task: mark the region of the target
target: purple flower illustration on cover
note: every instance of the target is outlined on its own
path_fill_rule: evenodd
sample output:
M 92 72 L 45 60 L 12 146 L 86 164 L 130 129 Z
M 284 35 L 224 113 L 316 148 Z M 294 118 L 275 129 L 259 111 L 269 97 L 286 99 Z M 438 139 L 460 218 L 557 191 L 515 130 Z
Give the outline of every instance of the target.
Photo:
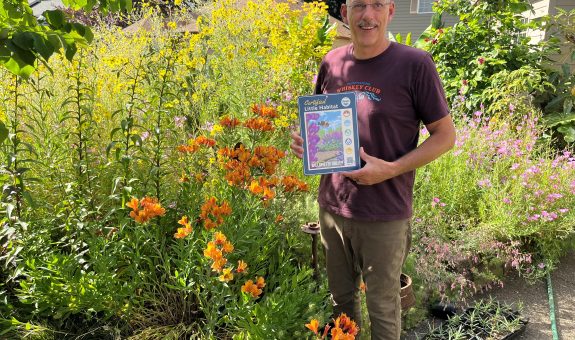
M 308 160 L 311 168 L 324 168 L 344 166 L 344 141 L 342 133 L 342 120 L 341 111 L 337 111 L 326 111 L 318 113 L 306 113 L 306 127 L 308 154 Z

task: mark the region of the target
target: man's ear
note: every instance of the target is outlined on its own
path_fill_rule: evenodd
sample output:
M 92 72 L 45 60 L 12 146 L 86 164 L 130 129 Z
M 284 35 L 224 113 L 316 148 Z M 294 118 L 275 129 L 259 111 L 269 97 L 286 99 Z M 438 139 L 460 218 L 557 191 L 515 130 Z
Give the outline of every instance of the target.
M 389 14 L 388 18 L 391 22 L 391 20 L 394 16 L 395 12 L 395 2 L 391 2 L 390 6 L 389 7 Z
M 349 25 L 349 23 L 347 17 L 347 7 L 345 3 L 343 3 L 340 8 L 340 14 L 344 23 Z

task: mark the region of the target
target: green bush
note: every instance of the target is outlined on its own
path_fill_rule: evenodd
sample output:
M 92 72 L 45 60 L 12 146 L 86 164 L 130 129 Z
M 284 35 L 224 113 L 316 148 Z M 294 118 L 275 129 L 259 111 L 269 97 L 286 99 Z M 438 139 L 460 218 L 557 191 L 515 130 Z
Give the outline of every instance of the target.
M 529 2 L 524 0 L 503 1 L 499 0 L 472 2 L 465 0 L 449 0 L 438 2 L 434 6 L 434 11 L 443 14 L 448 14 L 457 17 L 459 22 L 449 27 L 430 27 L 424 47 L 433 55 L 445 88 L 448 101 L 453 104 L 459 95 L 466 95 L 465 105 L 470 110 L 478 110 L 481 103 L 488 107 L 494 102 L 484 95 L 484 91 L 490 88 L 493 76 L 502 71 L 511 72 L 524 67 L 539 70 L 543 67 L 551 52 L 556 50 L 555 39 L 534 44 L 530 43 L 530 38 L 525 35 L 526 29 L 541 29 L 544 24 L 540 21 L 525 23 L 521 13 L 531 9 Z

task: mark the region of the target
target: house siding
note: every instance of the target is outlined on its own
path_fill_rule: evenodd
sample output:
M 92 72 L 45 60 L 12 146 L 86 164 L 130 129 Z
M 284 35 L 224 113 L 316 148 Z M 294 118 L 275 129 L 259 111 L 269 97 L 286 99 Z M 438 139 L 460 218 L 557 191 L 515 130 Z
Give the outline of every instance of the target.
M 526 19 L 531 20 L 539 18 L 544 16 L 549 13 L 550 5 L 550 0 L 536 0 L 531 2 L 533 9 L 529 11 L 523 12 L 522 14 Z M 546 38 L 545 30 L 533 30 L 529 29 L 525 34 L 531 38 L 531 43 L 535 44 Z
M 556 7 L 559 7 L 567 11 L 569 11 L 575 9 L 575 0 L 554 0 L 556 1 L 552 1 L 555 3 L 550 14 L 556 14 Z
M 410 13 L 411 5 L 411 1 L 405 0 L 396 0 L 395 3 L 396 10 L 395 15 L 388 27 L 388 31 L 394 35 L 400 33 L 402 37 L 404 37 L 411 32 L 412 40 L 417 39 L 427 28 L 430 24 L 432 16 L 432 13 L 425 13 L 421 14 L 415 13 Z M 446 26 L 450 26 L 457 22 L 456 18 L 444 16 L 443 20 Z
M 561 8 L 567 11 L 575 10 L 575 0 L 550 0 L 549 11 L 549 15 L 557 15 L 557 8 Z M 557 65 L 561 65 L 566 63 L 571 65 L 571 68 L 575 67 L 575 60 L 570 59 L 571 53 L 569 49 L 564 45 L 561 49 L 561 53 L 551 58 L 551 59 L 555 61 Z
M 549 6 L 548 15 L 555 15 L 558 13 L 557 8 L 562 8 L 563 10 L 570 11 L 575 9 L 575 0 L 549 0 Z M 555 62 L 558 69 L 562 64 L 567 63 L 571 65 L 571 67 L 575 67 L 575 61 L 570 59 L 570 51 L 565 47 L 563 47 L 560 54 L 550 57 Z M 550 38 L 549 33 L 545 38 Z

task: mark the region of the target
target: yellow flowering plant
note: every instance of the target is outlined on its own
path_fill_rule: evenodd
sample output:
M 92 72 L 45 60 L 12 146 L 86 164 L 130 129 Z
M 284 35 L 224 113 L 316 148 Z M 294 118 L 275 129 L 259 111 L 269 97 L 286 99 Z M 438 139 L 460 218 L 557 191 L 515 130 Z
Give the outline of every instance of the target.
M 183 33 L 152 13 L 144 13 L 151 28 L 129 33 L 113 27 L 95 27 L 94 43 L 80 50 L 72 62 L 57 53 L 27 81 L 17 80 L 5 70 L 0 70 L 0 109 L 5 125 L 12 128 L 20 147 L 15 154 L 9 144 L 2 145 L 3 156 L 14 154 L 19 161 L 29 160 L 23 177 L 13 162 L 14 183 L 20 185 L 20 196 L 5 196 L 3 206 L 11 215 L 10 252 L 14 251 L 17 266 L 7 271 L 25 273 L 13 278 L 21 290 L 8 290 L 8 301 L 20 301 L 28 309 L 18 309 L 18 318 L 39 320 L 57 314 L 61 321 L 54 330 L 69 331 L 69 317 L 102 325 L 112 321 L 124 335 L 142 336 L 171 327 L 182 335 L 201 334 L 210 339 L 225 336 L 268 337 L 304 335 L 301 323 L 324 308 L 325 286 L 318 295 L 307 263 L 308 243 L 297 227 L 314 212 L 285 208 L 309 202 L 310 185 L 302 179 L 298 164 L 288 152 L 289 130 L 297 121 L 294 97 L 311 91 L 311 78 L 330 41 L 325 26 L 323 5 L 307 5 L 297 10 L 270 0 L 248 1 L 245 7 L 222 0 L 201 11 L 197 34 Z M 183 12 L 168 21 L 176 23 L 190 14 Z M 52 274 L 46 277 L 42 268 L 48 268 Z M 96 336 L 107 336 L 103 327 Z

